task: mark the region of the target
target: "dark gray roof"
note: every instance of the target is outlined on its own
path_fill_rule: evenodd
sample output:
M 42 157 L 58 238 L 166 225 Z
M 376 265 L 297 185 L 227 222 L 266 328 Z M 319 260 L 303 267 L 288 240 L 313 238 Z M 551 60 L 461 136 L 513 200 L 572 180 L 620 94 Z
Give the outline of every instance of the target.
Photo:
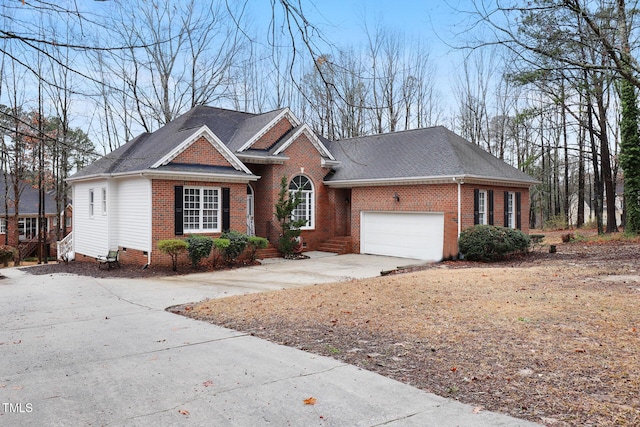
M 226 145 L 229 144 L 238 130 L 247 127 L 255 129 L 257 125 L 255 121 L 251 121 L 255 114 L 241 112 L 205 106 L 198 106 L 183 115 L 178 117 L 153 133 L 144 133 L 135 138 L 72 176 L 73 179 L 100 174 L 134 173 L 147 170 L 205 125 Z M 271 115 L 266 112 L 265 116 Z
M 270 112 L 254 116 L 244 121 L 234 134 L 230 141 L 223 141 L 229 148 L 231 150 L 235 152 L 239 150 L 243 145 L 253 137 L 268 124 L 281 113 L 285 109 L 281 109 Z
M 533 178 L 493 156 L 479 147 L 441 126 L 355 138 L 334 142 L 324 141 L 328 148 L 341 163 L 335 169 L 335 173 L 326 179 L 330 182 L 335 181 L 366 180 L 438 177 L 478 177 L 536 183 Z
M 39 192 L 37 188 L 21 180 L 20 187 L 21 189 L 19 201 L 19 215 L 38 215 L 39 209 Z M 45 214 L 56 214 L 56 204 L 55 199 L 51 193 L 45 193 Z M 11 177 L 8 186 L 9 186 L 7 198 L 9 202 L 8 212 L 10 215 L 15 213 L 13 182 Z M 0 175 L 0 215 L 5 213 L 5 179 Z
M 535 180 L 443 127 L 437 127 L 362 137 L 333 142 L 323 138 L 319 139 L 340 163 L 327 181 L 336 182 L 447 177 L 479 177 L 535 184 Z M 262 114 L 254 114 L 205 106 L 198 106 L 152 133 L 144 133 L 75 174 L 71 179 L 107 174 L 134 173 L 147 171 L 205 125 L 236 155 L 242 147 L 286 109 L 281 109 Z M 192 172 L 230 173 L 234 175 L 245 174 L 228 168 L 217 168 L 216 172 L 210 167 L 181 165 L 177 166 L 165 166 L 156 170 Z M 274 159 L 274 154 L 300 126 L 296 126 L 266 150 L 249 149 L 243 152 L 248 155 Z

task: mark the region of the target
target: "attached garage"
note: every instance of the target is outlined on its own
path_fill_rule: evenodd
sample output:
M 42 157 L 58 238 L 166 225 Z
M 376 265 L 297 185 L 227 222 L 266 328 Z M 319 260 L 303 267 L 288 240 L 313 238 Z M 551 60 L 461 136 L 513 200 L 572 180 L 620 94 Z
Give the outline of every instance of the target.
M 389 212 L 365 211 L 361 212 L 360 247 L 361 253 L 410 258 L 432 261 L 440 261 L 443 256 L 444 228 L 444 214 L 428 212 Z

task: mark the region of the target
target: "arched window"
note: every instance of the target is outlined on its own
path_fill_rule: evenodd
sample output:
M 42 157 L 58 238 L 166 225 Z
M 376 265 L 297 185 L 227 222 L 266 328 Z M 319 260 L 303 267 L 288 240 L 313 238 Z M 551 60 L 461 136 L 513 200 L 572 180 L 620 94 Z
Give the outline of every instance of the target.
M 292 196 L 296 194 L 299 190 L 302 201 L 296 208 L 293 213 L 293 219 L 296 220 L 302 219 L 306 220 L 306 225 L 301 227 L 301 229 L 314 229 L 314 196 L 313 185 L 310 179 L 303 175 L 298 175 L 293 177 L 289 185 L 289 190 Z

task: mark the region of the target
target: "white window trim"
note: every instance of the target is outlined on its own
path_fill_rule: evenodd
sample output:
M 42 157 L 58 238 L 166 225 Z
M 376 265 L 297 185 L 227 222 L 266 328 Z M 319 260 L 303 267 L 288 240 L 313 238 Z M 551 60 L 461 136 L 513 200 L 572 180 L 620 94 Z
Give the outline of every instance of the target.
M 6 234 L 7 232 L 7 223 L 5 218 L 0 218 L 0 234 Z
M 95 208 L 95 194 L 94 189 L 89 189 L 89 216 L 90 218 L 94 218 Z
M 483 225 L 487 225 L 488 223 L 487 209 L 488 197 L 488 192 L 485 190 L 479 190 L 478 195 L 478 224 Z
M 516 219 L 515 215 L 516 211 L 515 206 L 515 193 L 511 192 L 507 192 L 507 196 L 508 202 L 507 206 L 503 207 L 507 210 L 508 218 L 508 222 L 507 226 L 510 228 L 515 229 L 516 227 Z M 509 203 L 511 205 L 511 209 L 509 212 Z
M 185 234 L 193 234 L 214 233 L 221 232 L 222 214 L 222 192 L 220 187 L 211 187 L 185 186 L 183 190 L 183 229 Z M 217 208 L 215 209 L 216 213 L 216 223 L 214 228 L 202 228 L 203 216 L 203 209 L 202 196 L 203 190 L 209 190 L 214 191 L 217 198 Z M 187 203 L 186 199 L 189 190 L 197 190 L 200 198 L 198 213 L 199 229 L 190 228 L 186 221 L 188 216 L 186 215 L 187 210 L 193 210 L 187 208 Z
M 299 174 L 291 178 L 289 185 L 290 185 L 296 177 L 301 176 L 307 178 L 311 186 L 311 190 L 302 190 L 302 203 L 307 204 L 307 210 L 309 213 L 308 221 L 307 225 L 300 227 L 300 230 L 314 230 L 315 228 L 315 186 L 312 179 L 305 175 Z M 291 197 L 295 197 L 296 191 L 289 189 Z
M 102 215 L 105 216 L 107 215 L 107 190 L 104 186 L 103 188 L 102 186 L 101 191 L 102 198 L 101 203 L 101 207 Z

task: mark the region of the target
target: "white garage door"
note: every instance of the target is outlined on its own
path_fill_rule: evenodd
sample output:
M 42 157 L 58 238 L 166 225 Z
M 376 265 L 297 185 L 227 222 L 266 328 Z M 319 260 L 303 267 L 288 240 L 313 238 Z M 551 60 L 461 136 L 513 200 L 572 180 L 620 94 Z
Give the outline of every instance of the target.
M 441 261 L 443 252 L 444 228 L 444 215 L 440 213 L 406 212 L 361 212 L 361 218 L 360 243 L 361 253 L 382 255 L 433 261 Z

